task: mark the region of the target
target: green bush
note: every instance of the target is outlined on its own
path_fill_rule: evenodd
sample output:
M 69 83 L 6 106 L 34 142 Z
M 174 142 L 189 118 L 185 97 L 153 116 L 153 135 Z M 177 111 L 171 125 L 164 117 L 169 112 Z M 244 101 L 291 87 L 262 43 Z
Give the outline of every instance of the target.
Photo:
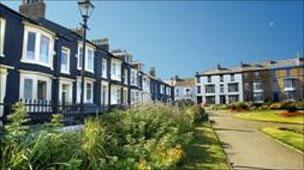
M 304 108 L 304 102 L 275 102 L 277 103 L 272 103 L 269 107 L 269 109 L 278 110 L 287 110 L 291 112 L 293 112 L 297 110 L 303 110 Z
M 48 169 L 71 170 L 84 169 L 89 170 L 104 169 L 174 169 L 183 159 L 185 155 L 184 149 L 192 138 L 192 132 L 194 127 L 194 123 L 200 121 L 205 112 L 203 108 L 194 105 L 186 107 L 180 113 L 177 108 L 162 105 L 142 106 L 119 111 L 115 110 L 98 118 L 90 119 L 85 120 L 84 129 L 80 132 L 60 132 L 57 128 L 62 126 L 61 122 L 62 116 L 58 114 L 54 116 L 51 124 L 44 129 L 36 133 L 29 133 L 28 128 L 23 124 L 26 120 L 27 115 L 23 105 L 19 103 L 14 109 L 14 113 L 9 116 L 10 123 L 5 129 L 5 140 L 2 140 L 0 158 L 0 169 Z
M 235 102 L 233 103 L 232 103 L 228 105 L 228 109 L 230 109 L 234 111 L 239 111 L 248 110 L 249 108 L 247 104 L 243 102 Z

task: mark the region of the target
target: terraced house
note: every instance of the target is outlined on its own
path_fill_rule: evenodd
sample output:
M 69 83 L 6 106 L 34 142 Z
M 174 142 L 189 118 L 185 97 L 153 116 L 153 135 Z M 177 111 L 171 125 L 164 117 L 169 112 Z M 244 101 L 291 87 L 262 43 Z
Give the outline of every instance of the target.
M 212 69 L 196 74 L 197 96 L 197 103 L 214 104 L 224 104 L 239 101 L 262 103 L 266 101 L 303 101 L 303 96 L 304 63 L 303 58 L 299 57 L 287 59 L 254 63 L 243 63 L 242 61 L 238 67 L 224 68 L 218 65 L 216 69 Z
M 81 30 L 77 29 L 70 29 L 49 20 L 45 18 L 45 4 L 43 0 L 37 0 L 35 1 L 23 1 L 20 7 L 20 13 L 15 11 L 0 3 L 0 95 L 1 111 L 0 117 L 3 118 L 3 103 L 15 103 L 21 99 L 24 101 L 47 101 L 52 104 L 50 110 L 54 109 L 54 105 L 80 102 L 81 84 L 81 68 L 85 68 L 84 102 L 94 104 L 101 108 L 119 105 L 128 105 L 142 103 L 143 99 L 148 102 L 155 100 L 165 102 L 173 100 L 173 95 L 168 94 L 166 100 L 162 100 L 163 96 L 159 87 L 164 86 L 171 91 L 171 86 L 160 79 L 145 73 L 140 62 L 134 62 L 131 55 L 124 51 L 110 50 L 109 44 L 107 39 L 86 40 L 85 65 L 82 65 L 82 37 Z M 145 83 L 142 82 L 144 76 Z

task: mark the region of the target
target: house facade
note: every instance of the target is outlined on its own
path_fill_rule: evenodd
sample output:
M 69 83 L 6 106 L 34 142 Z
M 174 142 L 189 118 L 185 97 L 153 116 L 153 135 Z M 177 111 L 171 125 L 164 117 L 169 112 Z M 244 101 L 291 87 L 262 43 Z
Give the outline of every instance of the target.
M 188 78 L 180 78 L 177 76 L 175 76 L 172 80 L 168 81 L 171 82 L 174 87 L 174 101 L 177 101 L 188 100 L 196 103 L 196 79 L 192 77 Z
M 208 70 L 196 75 L 197 80 L 196 82 L 197 88 L 196 92 L 197 96 L 197 103 L 216 104 L 221 104 L 230 103 L 238 101 L 243 101 L 243 92 L 242 75 L 237 68 L 222 68 L 219 64 L 216 69 Z
M 226 104 L 238 101 L 261 103 L 268 101 L 303 101 L 303 88 L 304 66 L 303 58 L 299 57 L 287 59 L 254 63 L 244 63 L 242 62 L 238 67 L 224 68 L 219 65 L 216 69 L 209 70 L 196 74 L 197 96 L 197 102 L 207 104 Z
M 83 50 L 82 34 L 77 30 L 72 30 L 44 18 L 44 12 L 43 8 L 45 5 L 43 0 L 37 1 L 23 1 L 20 7 L 24 13 L 17 12 L 0 3 L 0 103 L 8 103 L 12 104 L 20 100 L 42 102 L 47 101 L 55 105 L 80 102 L 81 90 L 81 70 L 83 66 L 85 70 L 84 77 L 84 102 L 94 104 L 100 107 L 106 107 L 120 105 L 131 105 L 132 101 L 135 103 L 142 103 L 143 97 L 143 86 L 146 94 L 145 100 L 151 99 L 153 101 L 152 96 L 161 97 L 160 94 L 153 94 L 149 89 L 152 83 L 148 75 L 145 80 L 149 79 L 143 85 L 143 70 L 134 64 L 130 55 L 121 55 L 114 51 L 110 51 L 107 39 L 86 40 L 85 65 L 82 66 Z M 0 105 L 0 117 L 4 116 L 3 105 Z M 41 12 L 32 14 L 30 11 L 36 9 Z M 156 85 L 161 86 L 159 81 Z M 173 88 L 167 84 L 167 87 Z

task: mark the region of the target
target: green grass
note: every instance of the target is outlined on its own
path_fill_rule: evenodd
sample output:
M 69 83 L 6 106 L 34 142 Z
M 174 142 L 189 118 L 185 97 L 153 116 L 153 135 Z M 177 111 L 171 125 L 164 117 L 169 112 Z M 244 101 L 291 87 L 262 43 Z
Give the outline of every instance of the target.
M 262 132 L 272 137 L 281 141 L 286 144 L 298 149 L 299 150 L 303 152 L 304 152 L 304 135 L 300 133 L 297 133 L 292 131 L 286 130 L 282 130 L 277 127 L 266 127 L 261 129 Z
M 196 128 L 194 132 L 194 138 L 191 142 L 189 146 L 186 150 L 186 157 L 181 168 L 179 169 L 184 170 L 200 170 L 204 169 L 213 170 L 224 170 L 228 169 L 226 158 L 226 157 L 222 148 L 219 141 L 218 141 L 216 136 L 209 123 L 203 123 L 196 127 Z
M 300 116 L 286 117 L 281 116 L 278 111 L 268 110 L 259 110 L 257 111 L 249 111 L 241 112 L 235 115 L 235 117 L 248 120 L 265 121 L 273 122 L 288 123 L 303 124 L 304 122 L 304 116 Z

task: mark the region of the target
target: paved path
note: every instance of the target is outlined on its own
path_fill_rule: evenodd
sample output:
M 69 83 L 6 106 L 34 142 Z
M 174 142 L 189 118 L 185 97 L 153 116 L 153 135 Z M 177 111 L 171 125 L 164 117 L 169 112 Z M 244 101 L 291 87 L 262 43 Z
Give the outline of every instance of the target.
M 293 126 L 295 125 L 290 125 L 274 123 L 261 122 L 242 120 L 234 118 L 231 114 L 220 112 L 212 113 L 211 112 L 210 119 L 214 121 L 214 127 L 221 141 L 224 145 L 224 148 L 230 160 L 233 164 L 234 169 L 239 170 L 248 170 L 246 169 L 255 170 L 292 170 L 297 169 L 304 170 L 304 156 L 301 154 L 279 143 L 260 133 L 257 129 L 261 127 L 282 126 Z

